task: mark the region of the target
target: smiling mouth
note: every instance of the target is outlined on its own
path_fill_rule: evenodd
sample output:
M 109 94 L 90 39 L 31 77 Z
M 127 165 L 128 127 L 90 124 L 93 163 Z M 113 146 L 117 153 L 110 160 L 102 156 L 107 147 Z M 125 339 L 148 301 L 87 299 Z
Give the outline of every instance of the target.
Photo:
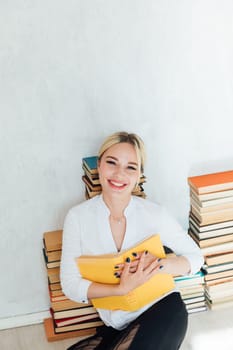
M 110 180 L 108 180 L 108 181 L 112 188 L 114 188 L 118 190 L 120 190 L 126 187 L 127 186 L 124 182 L 123 184 L 121 183 Z

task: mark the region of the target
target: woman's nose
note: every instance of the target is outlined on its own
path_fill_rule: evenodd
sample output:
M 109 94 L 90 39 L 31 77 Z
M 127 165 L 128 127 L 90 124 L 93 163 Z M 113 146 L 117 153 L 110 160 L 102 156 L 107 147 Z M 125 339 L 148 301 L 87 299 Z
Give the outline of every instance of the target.
M 123 167 L 119 166 L 118 165 L 115 169 L 115 174 L 119 176 L 123 176 L 125 172 Z

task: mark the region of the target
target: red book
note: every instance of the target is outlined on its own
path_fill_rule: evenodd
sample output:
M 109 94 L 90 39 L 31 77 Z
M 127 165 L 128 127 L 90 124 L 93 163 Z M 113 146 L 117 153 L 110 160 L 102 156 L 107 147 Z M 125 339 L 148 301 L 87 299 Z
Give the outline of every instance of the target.
M 54 319 L 54 324 L 55 322 L 56 327 L 61 327 L 71 325 L 73 324 L 85 322 L 90 320 L 99 319 L 99 316 L 97 312 L 88 314 L 82 315 L 80 315 L 72 317 L 68 317 L 59 319 Z M 52 309 L 50 309 L 50 312 L 53 318 L 54 318 L 54 313 Z

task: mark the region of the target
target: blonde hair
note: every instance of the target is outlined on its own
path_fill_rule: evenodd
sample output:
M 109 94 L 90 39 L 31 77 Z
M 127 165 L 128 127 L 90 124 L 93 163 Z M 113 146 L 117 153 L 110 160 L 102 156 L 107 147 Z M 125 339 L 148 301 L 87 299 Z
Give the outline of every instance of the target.
M 100 160 L 106 150 L 107 150 L 112 146 L 121 143 L 127 143 L 133 145 L 134 148 L 136 152 L 136 154 L 140 168 L 141 173 L 145 172 L 144 171 L 145 160 L 146 156 L 144 143 L 141 138 L 137 135 L 133 133 L 128 133 L 123 131 L 121 132 L 117 132 L 107 137 L 101 146 L 98 153 L 98 159 Z

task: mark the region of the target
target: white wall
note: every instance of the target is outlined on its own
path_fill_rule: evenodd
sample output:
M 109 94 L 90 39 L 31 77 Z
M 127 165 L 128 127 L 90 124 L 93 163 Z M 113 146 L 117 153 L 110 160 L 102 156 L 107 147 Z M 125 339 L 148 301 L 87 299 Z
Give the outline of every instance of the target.
M 49 309 L 45 268 L 41 252 L 43 231 L 61 228 L 68 208 L 84 199 L 84 187 L 81 181 L 81 157 L 95 154 L 102 139 L 110 133 L 121 129 L 139 133 L 146 142 L 148 154 L 146 173 L 148 180 L 145 190 L 149 198 L 166 204 L 183 226 L 187 228 L 189 203 L 187 176 L 233 169 L 233 142 L 232 137 L 233 97 L 233 1 L 204 0 L 109 1 L 53 1 L 22 1 L 0 1 L 0 141 L 1 170 L 0 175 L 0 223 L 1 233 L 0 278 L 1 287 L 0 308 L 0 318 L 39 312 Z

